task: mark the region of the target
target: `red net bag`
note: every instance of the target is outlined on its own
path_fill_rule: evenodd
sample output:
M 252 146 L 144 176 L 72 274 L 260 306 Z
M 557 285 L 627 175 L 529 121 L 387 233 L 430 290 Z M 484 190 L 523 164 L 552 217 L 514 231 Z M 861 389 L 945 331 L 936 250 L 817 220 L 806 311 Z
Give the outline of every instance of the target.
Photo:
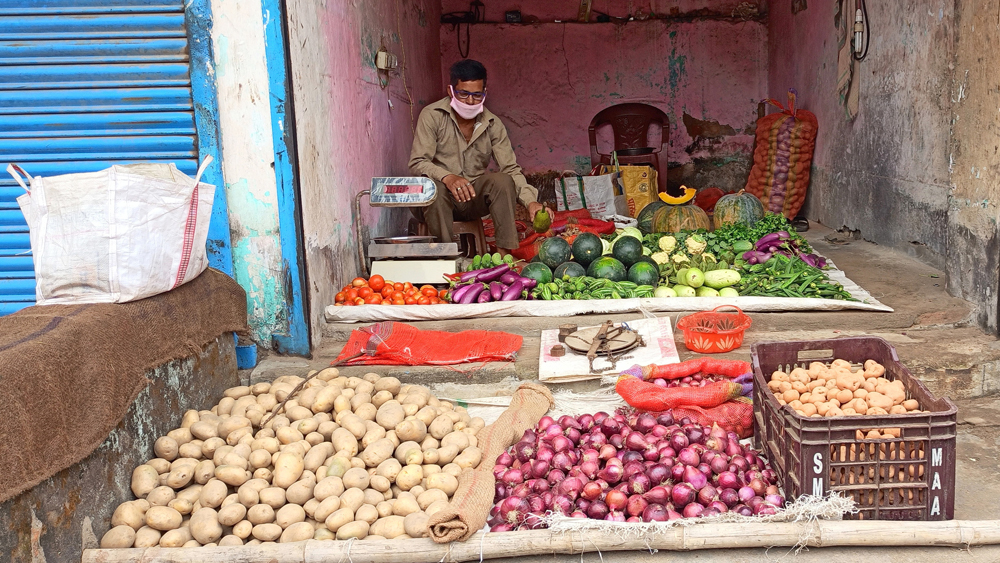
M 694 423 L 707 426 L 716 425 L 728 431 L 734 432 L 741 438 L 746 438 L 753 435 L 753 408 L 752 401 L 746 397 L 739 397 L 715 407 L 705 408 L 694 406 L 685 406 L 672 409 L 672 414 L 677 421 L 687 416 Z
M 437 331 L 423 331 L 406 324 L 395 322 L 382 322 L 353 331 L 349 340 L 335 362 L 347 361 L 347 365 L 449 365 L 481 361 L 513 361 L 523 342 L 522 336 L 502 332 L 475 330 L 453 333 Z
M 616 384 L 616 391 L 629 405 L 640 410 L 653 412 L 669 410 L 682 406 L 714 407 L 748 393 L 747 388 L 748 384 L 743 384 L 733 381 L 717 381 L 701 387 L 684 387 L 664 388 L 632 376 L 622 374 Z
M 735 378 L 752 372 L 750 363 L 744 361 L 719 359 L 708 357 L 701 357 L 674 364 L 639 366 L 634 366 L 624 372 L 647 381 L 659 378 L 670 380 L 682 378 L 700 373 L 708 375 L 717 375 L 731 378 Z M 634 371 L 638 368 L 638 372 Z

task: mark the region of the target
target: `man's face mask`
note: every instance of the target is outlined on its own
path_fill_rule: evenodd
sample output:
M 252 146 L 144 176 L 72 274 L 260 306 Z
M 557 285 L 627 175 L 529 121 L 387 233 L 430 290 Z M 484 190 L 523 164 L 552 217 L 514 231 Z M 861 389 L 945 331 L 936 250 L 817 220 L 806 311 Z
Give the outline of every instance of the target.
M 449 85 L 451 96 L 450 105 L 461 118 L 471 120 L 483 112 L 486 92 L 467 92 L 463 90 L 456 91 L 453 87 Z M 473 104 L 465 103 L 466 100 L 474 102 L 478 102 Z

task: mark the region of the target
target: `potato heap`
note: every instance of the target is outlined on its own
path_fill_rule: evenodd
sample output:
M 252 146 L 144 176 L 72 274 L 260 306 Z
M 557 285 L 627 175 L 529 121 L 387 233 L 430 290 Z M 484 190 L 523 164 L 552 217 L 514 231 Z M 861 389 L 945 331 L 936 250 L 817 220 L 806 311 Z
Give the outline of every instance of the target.
M 236 545 L 323 539 L 366 539 L 424 537 L 429 515 L 445 507 L 458 486 L 458 475 L 481 461 L 476 435 L 485 425 L 481 418 L 471 418 L 465 409 L 433 397 L 427 387 L 401 384 L 398 379 L 370 373 L 361 378 L 340 376 L 337 368 L 327 368 L 308 381 L 296 396 L 288 400 L 280 414 L 267 418 L 304 378 L 296 376 L 281 376 L 273 382 L 230 388 L 212 410 L 185 412 L 180 426 L 154 442 L 156 458 L 134 469 L 130 486 L 138 500 L 122 503 L 112 515 L 111 528 L 101 539 L 101 548 L 153 547 L 194 547 L 204 545 Z
M 788 405 L 803 416 L 814 417 L 902 414 L 921 412 L 918 400 L 908 399 L 902 381 L 885 379 L 885 367 L 873 360 L 867 360 L 856 372 L 849 361 L 837 359 L 829 365 L 819 362 L 812 362 L 808 369 L 796 368 L 789 373 L 774 371 L 767 386 L 775 395 L 781 405 Z

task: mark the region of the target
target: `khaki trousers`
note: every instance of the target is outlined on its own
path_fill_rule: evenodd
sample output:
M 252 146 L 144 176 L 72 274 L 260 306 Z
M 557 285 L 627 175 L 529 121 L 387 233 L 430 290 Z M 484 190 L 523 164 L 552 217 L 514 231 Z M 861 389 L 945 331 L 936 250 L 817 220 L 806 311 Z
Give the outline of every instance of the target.
M 510 249 L 518 248 L 519 244 L 515 221 L 515 207 L 517 199 L 517 191 L 512 177 L 504 173 L 488 173 L 475 180 L 473 184 L 476 195 L 472 200 L 465 202 L 457 202 L 444 183 L 435 181 L 438 192 L 435 201 L 429 206 L 421 208 L 411 208 L 417 219 L 427 224 L 428 230 L 439 242 L 450 242 L 454 240 L 453 221 L 469 221 L 476 220 L 488 215 L 493 219 L 497 248 Z

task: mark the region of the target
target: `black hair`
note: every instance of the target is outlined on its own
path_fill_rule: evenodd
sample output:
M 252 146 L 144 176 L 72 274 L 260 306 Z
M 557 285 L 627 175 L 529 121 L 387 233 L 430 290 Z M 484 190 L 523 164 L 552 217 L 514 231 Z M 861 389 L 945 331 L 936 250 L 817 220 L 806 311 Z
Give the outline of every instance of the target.
M 456 86 L 460 81 L 471 81 L 482 80 L 485 88 L 487 77 L 487 71 L 484 65 L 478 61 L 470 59 L 464 59 L 453 64 L 450 69 L 450 77 L 452 86 Z

